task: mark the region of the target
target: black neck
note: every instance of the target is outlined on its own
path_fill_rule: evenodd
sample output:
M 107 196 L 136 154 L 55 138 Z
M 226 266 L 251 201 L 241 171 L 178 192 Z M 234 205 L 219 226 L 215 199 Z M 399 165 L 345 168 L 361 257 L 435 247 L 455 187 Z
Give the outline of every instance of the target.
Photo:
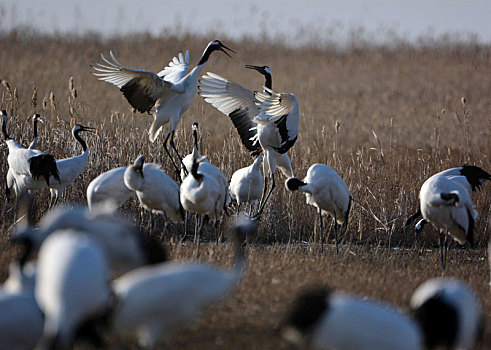
M 33 124 L 34 132 L 34 137 L 35 139 L 38 135 L 38 131 L 37 126 L 38 120 L 36 119 L 35 118 Z
M 213 46 L 208 46 L 204 53 L 203 54 L 197 66 L 205 64 L 208 60 L 212 52 L 216 50 L 216 46 L 212 45 Z
M 193 131 L 194 143 L 194 147 L 195 147 L 197 151 L 198 149 L 198 134 L 196 129 L 194 130 Z
M 266 74 L 265 75 L 265 80 L 266 78 L 265 85 L 268 89 L 272 89 L 272 75 L 268 73 Z
M 195 161 L 197 160 L 193 160 L 192 168 L 191 169 L 191 173 L 193 177 L 197 180 L 200 185 L 204 176 L 202 174 L 198 174 L 198 171 L 199 163 Z
M 88 151 L 87 150 L 87 145 L 85 141 L 80 137 L 79 132 L 82 130 L 78 130 L 76 131 L 75 131 L 73 135 L 74 135 L 75 139 L 80 143 L 82 147 L 84 152 Z
M 5 140 L 9 140 L 11 139 L 7 133 L 6 126 L 6 122 L 4 118 L 2 121 L 2 133 L 5 139 Z

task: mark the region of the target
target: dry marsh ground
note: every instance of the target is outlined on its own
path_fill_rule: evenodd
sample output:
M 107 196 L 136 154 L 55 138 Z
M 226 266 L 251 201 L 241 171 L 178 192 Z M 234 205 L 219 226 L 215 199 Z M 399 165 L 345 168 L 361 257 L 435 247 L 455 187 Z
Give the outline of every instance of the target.
M 203 348 L 289 348 L 271 334 L 287 304 L 301 288 L 311 283 L 327 283 L 333 287 L 391 301 L 405 310 L 413 289 L 425 279 L 441 275 L 438 252 L 425 250 L 437 247 L 437 233 L 429 226 L 417 241 L 411 231 L 402 227 L 404 220 L 417 209 L 419 188 L 428 176 L 444 169 L 468 163 L 490 170 L 491 98 L 491 48 L 486 46 L 439 44 L 416 49 L 401 44 L 393 48 L 336 50 L 305 47 L 294 49 L 245 40 L 222 41 L 238 53 L 231 59 L 220 53 L 213 54 L 203 72 L 214 72 L 252 89 L 261 89 L 263 82 L 261 75 L 244 68 L 244 64 L 269 65 L 273 71 L 273 89 L 296 93 L 300 106 L 300 127 L 298 140 L 290 153 L 295 174 L 302 178 L 311 164 L 319 162 L 332 166 L 345 180 L 355 200 L 340 255 L 336 256 L 331 248 L 323 255 L 305 248 L 283 245 L 265 246 L 261 244 L 312 242 L 316 230 L 316 214 L 301 195 L 287 193 L 282 175 L 277 176 L 277 186 L 250 251 L 250 266 L 248 275 L 232 298 L 206 312 L 202 321 L 177 335 L 172 344 L 179 349 Z M 139 154 L 145 154 L 148 161 L 159 163 L 172 175 L 171 165 L 164 152 L 162 134 L 154 144 L 149 143 L 147 131 L 152 119 L 150 115 L 134 113 L 117 88 L 100 81 L 90 74 L 89 64 L 100 62 L 99 54 L 112 50 L 120 62 L 129 67 L 160 71 L 180 49 L 189 49 L 194 67 L 210 38 L 192 37 L 155 38 L 145 35 L 115 39 L 46 37 L 18 32 L 0 36 L 0 104 L 12 117 L 8 126 L 10 135 L 27 146 L 33 131 L 28 118 L 37 111 L 47 122 L 40 126 L 40 149 L 61 158 L 81 153 L 80 147 L 69 134 L 73 123 L 79 123 L 97 128 L 97 135 L 86 135 L 91 154 L 87 169 L 65 193 L 63 201 L 84 201 L 87 184 L 102 171 L 131 163 Z M 183 155 L 191 150 L 190 124 L 198 120 L 202 133 L 202 152 L 230 178 L 234 170 L 252 163 L 228 119 L 197 96 L 181 121 L 176 134 L 176 144 Z M 491 349 L 491 304 L 488 286 L 489 274 L 485 249 L 489 235 L 491 192 L 488 183 L 483 190 L 472 195 L 480 215 L 475 228 L 476 250 L 451 248 L 446 275 L 464 279 L 474 287 L 482 299 L 487 322 L 484 340 L 479 349 Z M 5 278 L 8 261 L 16 254 L 7 239 L 13 216 L 4 193 L 0 191 L 1 230 L 0 277 Z M 133 199 L 121 210 L 154 234 L 160 234 L 162 219 L 156 217 L 154 227 L 150 226 L 150 215 L 139 210 L 137 201 Z M 221 247 L 202 258 L 223 265 L 230 264 L 229 248 Z M 172 253 L 177 260 L 192 257 L 190 247 L 182 247 Z M 38 199 L 38 217 L 46 210 L 48 192 L 42 192 Z M 7 174 L 6 147 L 0 147 L 0 172 Z M 182 225 L 173 225 L 170 230 L 179 235 L 183 233 Z M 226 218 L 222 228 L 227 232 L 231 220 Z M 395 251 L 386 247 L 402 247 L 407 249 Z

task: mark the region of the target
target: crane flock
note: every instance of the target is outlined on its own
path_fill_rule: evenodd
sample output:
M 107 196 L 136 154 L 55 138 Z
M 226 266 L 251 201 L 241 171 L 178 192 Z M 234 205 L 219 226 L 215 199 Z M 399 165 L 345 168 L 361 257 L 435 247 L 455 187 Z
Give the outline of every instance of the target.
M 14 224 L 10 240 L 23 246 L 21 256 L 9 266 L 9 277 L 0 290 L 0 344 L 8 348 L 31 349 L 64 349 L 73 347 L 82 335 L 98 346 L 103 343 L 100 331 L 134 336 L 142 348 L 151 349 L 168 340 L 173 331 L 195 320 L 203 309 L 227 297 L 239 285 L 247 270 L 248 261 L 245 246 L 248 237 L 254 234 L 275 187 L 275 174 L 277 167 L 286 178 L 286 190 L 305 192 L 307 203 L 317 208 L 320 230 L 320 249 L 324 247 L 323 214 L 333 218 L 336 253 L 339 249 L 338 225 L 347 225 L 353 199 L 345 180 L 326 164 L 312 164 L 303 180 L 295 177 L 288 152 L 299 138 L 299 103 L 294 93 L 280 93 L 272 90 L 272 70 L 267 66 L 245 65 L 265 76 L 262 92 L 254 92 L 215 73 L 200 75 L 213 51 L 235 52 L 217 39 L 207 45 L 196 66 L 188 73 L 189 51 L 178 53 L 160 73 L 124 67 L 109 51 L 109 59 L 101 54 L 102 62 L 90 66 L 98 79 L 117 86 L 134 109 L 142 113 L 154 112 L 148 135 L 153 143 L 165 125 L 169 124 L 163 147 L 176 173 L 175 181 L 158 163 L 145 163 L 146 155 L 140 155 L 133 163 L 107 170 L 92 180 L 87 188 L 87 207 L 56 205 L 65 188 L 78 179 L 89 163 L 89 147 L 80 132 L 94 132 L 96 128 L 75 124 L 71 135 L 83 147 L 80 155 L 62 159 L 38 150 L 37 122 L 44 122 L 38 113 L 32 117 L 34 139 L 26 149 L 7 134 L 8 113 L 2 108 L 2 131 L 8 150 L 5 192 L 8 199 L 16 198 L 20 218 Z M 419 286 L 411 300 L 412 313 L 406 313 L 382 302 L 326 288 L 317 288 L 301 293 L 285 316 L 279 332 L 285 339 L 303 347 L 347 350 L 449 348 L 470 349 L 478 339 L 482 316 L 480 301 L 464 282 L 450 279 L 433 279 Z M 478 214 L 471 200 L 472 193 L 481 189 L 491 175 L 479 167 L 465 164 L 433 175 L 423 183 L 419 195 L 420 209 L 406 221 L 407 225 L 422 215 L 414 229 L 418 234 L 429 221 L 439 231 L 441 262 L 444 271 L 450 239 L 473 246 L 473 232 Z M 134 195 L 145 210 L 164 215 L 163 238 L 169 220 L 175 224 L 185 221 L 185 212 L 196 213 L 195 235 L 196 253 L 199 257 L 202 228 L 209 219 L 215 226 L 216 246 L 220 241 L 220 222 L 234 200 L 238 205 L 232 238 L 235 255 L 233 268 L 222 270 L 213 265 L 195 262 L 169 262 L 161 242 L 142 232 L 116 210 Z M 229 182 L 220 169 L 199 153 L 198 122 L 193 123 L 193 150 L 183 159 L 174 142 L 175 131 L 182 116 L 189 108 L 196 93 L 231 120 L 243 145 L 254 159 L 249 166 L 236 170 Z M 49 210 L 34 228 L 32 208 L 33 194 L 45 188 L 50 190 Z M 241 204 L 249 204 L 249 214 L 240 213 Z M 178 158 L 176 163 L 168 148 L 168 143 Z M 120 275 L 113 280 L 114 271 Z

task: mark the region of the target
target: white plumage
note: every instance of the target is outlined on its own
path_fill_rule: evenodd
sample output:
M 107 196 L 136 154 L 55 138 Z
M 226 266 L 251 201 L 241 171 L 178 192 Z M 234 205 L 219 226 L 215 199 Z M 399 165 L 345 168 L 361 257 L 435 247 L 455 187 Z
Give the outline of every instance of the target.
M 99 175 L 91 181 L 87 188 L 87 200 L 89 209 L 93 208 L 95 204 L 103 202 L 108 200 L 113 202 L 116 208 L 118 208 L 123 205 L 126 201 L 132 197 L 135 193 L 126 186 L 124 182 L 124 173 L 127 167 L 120 167 L 111 169 Z
M 205 215 L 215 223 L 217 245 L 218 244 L 220 219 L 225 206 L 228 205 L 230 199 L 228 191 L 228 182 L 220 170 L 211 164 L 207 163 L 200 163 L 200 159 L 194 158 L 190 173 L 183 181 L 180 188 L 180 200 L 184 209 L 190 212 L 195 213 L 200 215 L 195 230 L 195 237 L 197 240 L 197 255 L 199 255 L 200 237 L 201 230 L 204 222 L 203 217 Z
M 463 167 L 450 168 L 434 175 L 448 178 L 448 179 L 460 184 L 464 188 L 465 188 L 470 195 L 474 192 L 479 190 L 482 188 L 486 181 L 491 180 L 491 175 L 479 167 L 465 164 Z M 407 226 L 416 219 L 421 216 L 421 207 L 418 211 L 406 220 L 405 225 Z M 416 224 L 415 229 L 417 233 L 421 232 L 427 221 L 423 219 Z
M 159 340 L 166 340 L 173 330 L 194 321 L 202 310 L 224 298 L 232 292 L 245 272 L 247 263 L 242 245 L 236 241 L 236 248 L 235 267 L 223 270 L 211 265 L 182 262 L 171 262 L 138 269 L 130 272 L 114 281 L 113 286 L 117 301 L 117 306 L 112 319 L 112 329 L 117 332 L 134 334 L 138 337 L 140 346 L 151 349 L 155 347 Z M 237 228 L 239 234 L 249 233 L 250 228 L 248 223 Z
M 0 347 L 4 349 L 29 350 L 33 349 L 41 337 L 43 332 L 43 315 L 36 302 L 34 295 L 34 288 L 36 269 L 35 264 L 26 264 L 23 269 L 16 261 L 9 265 L 9 275 L 7 279 L 0 290 Z
M 83 151 L 81 155 L 63 159 L 57 160 L 56 163 L 59 173 L 60 181 L 51 181 L 49 186 L 51 195 L 50 208 L 56 205 L 60 196 L 68 185 L 69 185 L 85 170 L 89 156 L 89 149 L 85 141 L 80 137 L 79 133 L 84 131 L 93 132 L 94 128 L 84 126 L 80 124 L 76 124 L 72 129 L 72 136 L 79 142 L 82 147 Z
M 349 215 L 351 203 L 351 198 L 349 190 L 344 180 L 329 166 L 322 164 L 314 164 L 308 169 L 306 177 L 302 180 L 295 178 L 289 178 L 285 184 L 289 191 L 299 190 L 305 193 L 307 204 L 314 206 L 318 209 L 321 235 L 321 250 L 323 243 L 323 234 L 322 215 L 331 215 L 334 219 L 336 250 L 338 252 L 338 239 L 337 224 L 341 225 L 347 223 Z
M 423 183 L 420 192 L 420 209 L 423 219 L 416 226 L 416 231 L 420 232 L 426 222 L 431 222 L 440 234 L 440 242 L 441 262 L 444 270 L 446 266 L 446 259 L 450 237 L 462 245 L 468 242 L 473 246 L 473 235 L 474 223 L 478 216 L 470 197 L 471 192 L 482 187 L 484 183 L 491 178 L 484 170 L 474 166 L 465 166 L 463 167 L 450 169 L 432 176 Z
M 17 188 L 15 183 L 15 179 L 14 175 L 13 170 L 9 168 L 7 173 L 6 182 L 7 180 L 6 189 L 6 195 L 8 200 L 11 200 L 18 195 L 16 192 Z M 31 143 L 27 149 L 37 149 L 38 141 L 37 125 L 39 121 L 44 123 L 39 114 L 35 113 L 32 118 L 33 122 L 33 139 Z M 4 116 L 7 116 L 6 111 Z M 2 115 L 3 113 L 5 111 L 2 111 Z
M 8 119 L 6 111 L 2 109 L 2 132 L 9 150 L 7 160 L 11 174 L 8 182 L 15 185 L 15 193 L 18 195 L 32 191 L 40 190 L 50 183 L 50 177 L 53 176 L 55 181 L 59 181 L 59 175 L 56 162 L 53 156 L 38 150 L 30 149 L 26 149 L 13 140 L 7 133 L 6 126 Z
M 206 64 L 210 55 L 214 51 L 219 50 L 229 55 L 224 49 L 232 51 L 218 40 L 214 40 L 208 44 L 197 66 L 186 75 L 189 63 L 189 54 L 187 50 L 185 56 L 181 52 L 158 74 L 148 71 L 130 69 L 121 65 L 110 52 L 112 62 L 101 55 L 105 63 L 93 66 L 94 74 L 102 80 L 117 86 L 122 92 L 132 107 L 143 113 L 148 112 L 155 106 L 154 120 L 149 131 L 150 142 L 154 142 L 164 125 L 170 123 L 169 131 L 164 142 L 164 149 L 178 171 L 179 169 L 171 157 L 167 147 L 167 143 L 170 137 L 170 144 L 181 162 L 181 158 L 175 147 L 173 139 L 175 130 L 182 114 L 189 108 L 196 93 L 199 74 Z
M 411 304 L 415 317 L 420 323 L 425 335 L 425 344 L 428 349 L 433 349 L 443 347 L 450 349 L 472 349 L 482 332 L 482 323 L 483 319 L 481 305 L 474 291 L 465 283 L 456 279 L 446 278 L 437 278 L 426 281 L 415 290 L 411 299 Z
M 277 166 L 286 177 L 293 177 L 293 172 L 287 152 L 295 143 L 298 135 L 299 111 L 297 100 L 295 94 L 277 93 L 266 86 L 263 93 L 251 91 L 216 74 L 207 72 L 200 81 L 200 95 L 220 111 L 230 117 L 238 131 L 244 146 L 254 154 L 258 154 L 261 149 L 264 154 L 264 175 L 271 177 L 272 181 L 271 187 L 267 195 L 263 199 L 257 214 L 260 215 L 275 186 L 274 176 Z
M 239 206 L 243 203 L 249 203 L 252 207 L 261 197 L 263 186 L 263 178 L 261 171 L 262 155 L 260 154 L 250 166 L 239 169 L 233 173 L 230 183 L 229 189 L 232 198 L 236 200 Z
M 145 156 L 141 156 L 136 159 L 132 165 L 128 166 L 124 174 L 124 181 L 126 186 L 130 189 L 136 192 L 138 198 L 141 205 L 146 209 L 152 212 L 164 215 L 166 219 L 166 224 L 162 234 L 166 232 L 167 221 L 168 217 L 173 222 L 180 222 L 184 220 L 184 211 L 180 201 L 180 192 L 179 185 L 165 173 L 158 164 L 148 163 L 148 167 L 144 167 Z
M 77 329 L 83 325 L 88 319 L 103 313 L 109 308 L 112 298 L 109 282 L 109 270 L 104 250 L 96 240 L 85 234 L 80 234 L 73 230 L 59 230 L 45 240 L 39 252 L 37 279 L 35 289 L 36 300 L 45 317 L 43 336 L 38 348 L 43 349 L 63 349 L 71 346 L 75 339 Z
M 422 335 L 417 323 L 408 316 L 389 305 L 376 301 L 340 292 L 329 292 L 325 290 L 313 290 L 305 293 L 298 297 L 282 327 L 282 334 L 286 339 L 303 347 L 309 346 L 315 349 L 358 350 L 421 350 L 423 343 Z

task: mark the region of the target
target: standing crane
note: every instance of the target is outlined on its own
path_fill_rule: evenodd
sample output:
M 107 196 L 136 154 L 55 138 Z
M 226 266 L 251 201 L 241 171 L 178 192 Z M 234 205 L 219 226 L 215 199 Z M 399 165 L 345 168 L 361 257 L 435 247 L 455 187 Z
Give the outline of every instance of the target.
M 15 178 L 12 170 L 9 168 L 7 173 L 6 180 L 6 196 L 9 201 L 13 199 L 15 194 L 15 197 L 17 197 L 15 182 Z M 41 118 L 39 114 L 35 113 L 32 118 L 33 124 L 33 139 L 28 148 L 29 149 L 37 149 L 38 141 L 38 130 L 37 126 L 38 122 L 45 122 Z
M 181 51 L 159 74 L 149 71 L 129 69 L 120 64 L 110 51 L 111 60 L 101 55 L 103 62 L 91 67 L 96 71 L 92 73 L 102 80 L 117 86 L 122 92 L 133 108 L 143 113 L 148 112 L 155 106 L 154 119 L 149 131 L 150 142 L 154 142 L 164 125 L 170 123 L 169 130 L 164 142 L 164 149 L 172 162 L 177 172 L 179 172 L 179 168 L 171 156 L 167 146 L 168 142 L 182 163 L 182 158 L 179 154 L 174 143 L 174 133 L 182 114 L 189 108 L 196 93 L 199 75 L 206 64 L 211 54 L 215 51 L 221 51 L 231 58 L 227 50 L 235 52 L 217 40 L 213 40 L 207 45 L 196 67 L 186 74 L 189 63 L 189 54 L 187 50 L 185 56 Z
M 15 184 L 15 191 L 17 195 L 24 193 L 28 193 L 39 190 L 50 184 L 50 176 L 59 182 L 61 181 L 56 161 L 54 157 L 41 151 L 33 149 L 27 149 L 23 147 L 11 138 L 7 133 L 6 125 L 8 120 L 8 116 L 5 110 L 1 110 L 2 116 L 2 132 L 9 150 L 7 161 Z M 44 181 L 40 180 L 40 176 L 44 178 Z
M 440 251 L 442 268 L 445 270 L 446 264 L 446 260 L 450 239 L 452 238 L 462 245 L 467 242 L 473 247 L 473 233 L 475 221 L 478 217 L 478 213 L 475 209 L 470 197 L 471 192 L 481 187 L 487 180 L 491 179 L 490 175 L 479 167 L 464 166 L 466 170 L 470 170 L 472 175 L 464 176 L 455 174 L 451 175 L 455 168 L 433 175 L 423 183 L 419 194 L 420 202 L 420 209 L 423 219 L 417 224 L 415 228 L 417 232 L 421 231 L 425 223 L 431 222 L 435 228 L 439 231 L 440 239 Z M 457 171 L 461 173 L 463 169 Z
M 437 175 L 447 177 L 459 183 L 468 191 L 469 195 L 481 189 L 485 182 L 491 180 L 491 175 L 482 169 L 476 166 L 466 164 L 461 167 L 450 168 L 434 175 Z M 408 226 L 415 220 L 421 216 L 421 208 L 419 208 L 416 213 L 415 213 L 407 219 L 404 225 Z M 416 232 L 421 232 L 427 221 L 424 218 L 415 225 Z
M 351 205 L 351 198 L 349 190 L 344 180 L 329 166 L 322 164 L 314 164 L 308 169 L 306 177 L 302 180 L 295 178 L 289 178 L 285 184 L 288 190 L 292 191 L 299 190 L 305 193 L 308 204 L 312 205 L 318 209 L 321 241 L 321 252 L 322 250 L 324 241 L 322 215 L 327 214 L 333 217 L 334 221 L 335 235 L 336 253 L 338 253 L 338 225 L 347 224 Z
M 233 174 L 231 179 L 229 188 L 232 199 L 236 199 L 239 210 L 242 203 L 249 204 L 251 212 L 254 204 L 259 200 L 260 200 L 263 187 L 263 178 L 261 172 L 262 154 L 260 154 L 251 165 L 237 170 Z
M 124 183 L 130 189 L 136 192 L 138 198 L 141 205 L 146 209 L 152 212 L 164 215 L 165 219 L 165 225 L 161 236 L 161 240 L 166 232 L 169 219 L 173 222 L 180 222 L 184 220 L 184 210 L 180 202 L 180 192 L 179 185 L 165 173 L 158 164 L 150 163 L 147 167 L 143 167 L 145 159 L 143 155 L 136 159 L 132 165 L 128 166 L 124 173 Z
M 220 220 L 222 213 L 229 201 L 228 184 L 227 180 L 218 168 L 208 163 L 200 163 L 201 159 L 193 158 L 193 163 L 190 172 L 181 184 L 180 191 L 180 200 L 184 209 L 190 212 L 198 214 L 195 230 L 195 238 L 197 241 L 197 246 L 196 255 L 199 256 L 200 240 L 200 234 L 204 224 L 204 220 L 203 216 L 206 216 L 213 221 L 215 225 L 216 241 L 218 245 Z
M 51 197 L 50 202 L 50 208 L 54 207 L 57 203 L 60 196 L 68 185 L 72 183 L 85 169 L 88 161 L 89 153 L 89 149 L 85 141 L 80 137 L 79 133 L 84 131 L 89 132 L 94 132 L 94 128 L 84 126 L 80 124 L 76 124 L 72 130 L 72 134 L 76 141 L 78 141 L 82 147 L 83 151 L 81 155 L 63 159 L 55 161 L 59 172 L 59 183 L 53 182 L 49 185 Z

